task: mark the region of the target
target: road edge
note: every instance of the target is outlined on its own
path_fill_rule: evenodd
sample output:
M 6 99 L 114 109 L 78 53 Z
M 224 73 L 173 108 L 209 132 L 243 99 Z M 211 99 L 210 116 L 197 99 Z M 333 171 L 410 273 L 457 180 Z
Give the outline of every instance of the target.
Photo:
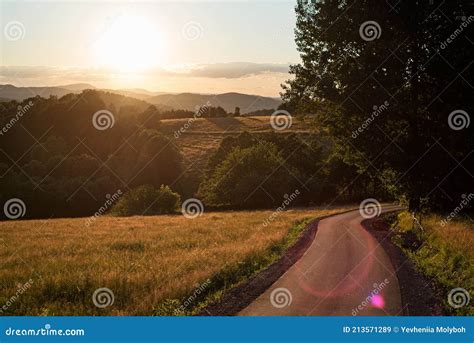
M 402 304 L 403 316 L 443 316 L 442 304 L 439 300 L 439 292 L 431 280 L 417 270 L 412 261 L 400 248 L 392 242 L 391 238 L 394 234 L 386 221 L 383 217 L 363 220 L 360 225 L 382 246 L 389 258 L 398 280 Z
M 358 210 L 358 207 L 340 212 L 315 218 L 308 223 L 305 228 L 300 234 L 294 244 L 286 250 L 280 258 L 263 270 L 250 277 L 250 278 L 227 291 L 218 301 L 210 304 L 195 315 L 200 316 L 234 316 L 249 305 L 263 293 L 273 284 L 292 266 L 303 256 L 314 240 L 317 232 L 319 222 L 324 219 L 334 216 Z

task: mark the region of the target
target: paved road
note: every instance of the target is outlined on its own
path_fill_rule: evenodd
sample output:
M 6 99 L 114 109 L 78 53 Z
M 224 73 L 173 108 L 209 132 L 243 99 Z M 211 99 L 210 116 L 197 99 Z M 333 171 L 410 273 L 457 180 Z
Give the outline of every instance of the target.
M 399 285 L 392 265 L 385 251 L 378 243 L 360 224 L 364 218 L 357 210 L 320 220 L 315 239 L 302 257 L 266 291 L 238 314 L 241 315 L 394 315 L 401 314 L 402 306 Z M 388 205 L 383 207 L 382 212 L 400 210 L 398 206 Z

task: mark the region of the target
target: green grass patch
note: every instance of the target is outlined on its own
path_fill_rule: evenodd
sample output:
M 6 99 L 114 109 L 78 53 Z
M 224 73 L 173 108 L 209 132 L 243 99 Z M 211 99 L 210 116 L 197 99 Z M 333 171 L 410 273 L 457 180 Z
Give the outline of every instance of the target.
M 403 212 L 399 214 L 387 216 L 388 221 L 392 223 L 392 227 L 396 233 L 393 240 L 415 264 L 419 271 L 433 279 L 443 290 L 445 295 L 443 300 L 446 312 L 455 315 L 474 315 L 473 298 L 469 303 L 456 309 L 448 303 L 448 293 L 455 288 L 463 288 L 472 296 L 474 292 L 474 230 L 472 224 L 467 220 L 460 218 L 443 225 L 441 216 L 432 214 L 423 217 L 423 221 L 415 220 L 409 212 Z

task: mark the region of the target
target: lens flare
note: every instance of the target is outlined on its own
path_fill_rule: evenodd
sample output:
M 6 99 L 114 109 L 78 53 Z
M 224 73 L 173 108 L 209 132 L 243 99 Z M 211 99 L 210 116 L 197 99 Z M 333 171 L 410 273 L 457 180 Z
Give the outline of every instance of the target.
M 382 296 L 380 295 L 375 295 L 371 297 L 371 305 L 374 307 L 379 308 L 383 308 L 385 304 L 385 302 Z

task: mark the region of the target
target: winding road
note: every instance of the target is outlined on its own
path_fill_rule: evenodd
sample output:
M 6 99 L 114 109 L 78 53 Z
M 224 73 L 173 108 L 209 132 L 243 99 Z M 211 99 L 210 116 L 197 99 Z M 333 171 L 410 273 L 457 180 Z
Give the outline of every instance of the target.
M 383 248 L 360 224 L 364 219 L 358 210 L 347 212 L 320 220 L 315 238 L 300 260 L 287 270 L 275 283 L 248 306 L 238 314 L 254 316 L 265 315 L 289 316 L 296 315 L 398 315 L 402 314 L 402 308 L 399 284 L 390 260 Z M 398 205 L 384 205 L 381 213 L 401 210 Z

